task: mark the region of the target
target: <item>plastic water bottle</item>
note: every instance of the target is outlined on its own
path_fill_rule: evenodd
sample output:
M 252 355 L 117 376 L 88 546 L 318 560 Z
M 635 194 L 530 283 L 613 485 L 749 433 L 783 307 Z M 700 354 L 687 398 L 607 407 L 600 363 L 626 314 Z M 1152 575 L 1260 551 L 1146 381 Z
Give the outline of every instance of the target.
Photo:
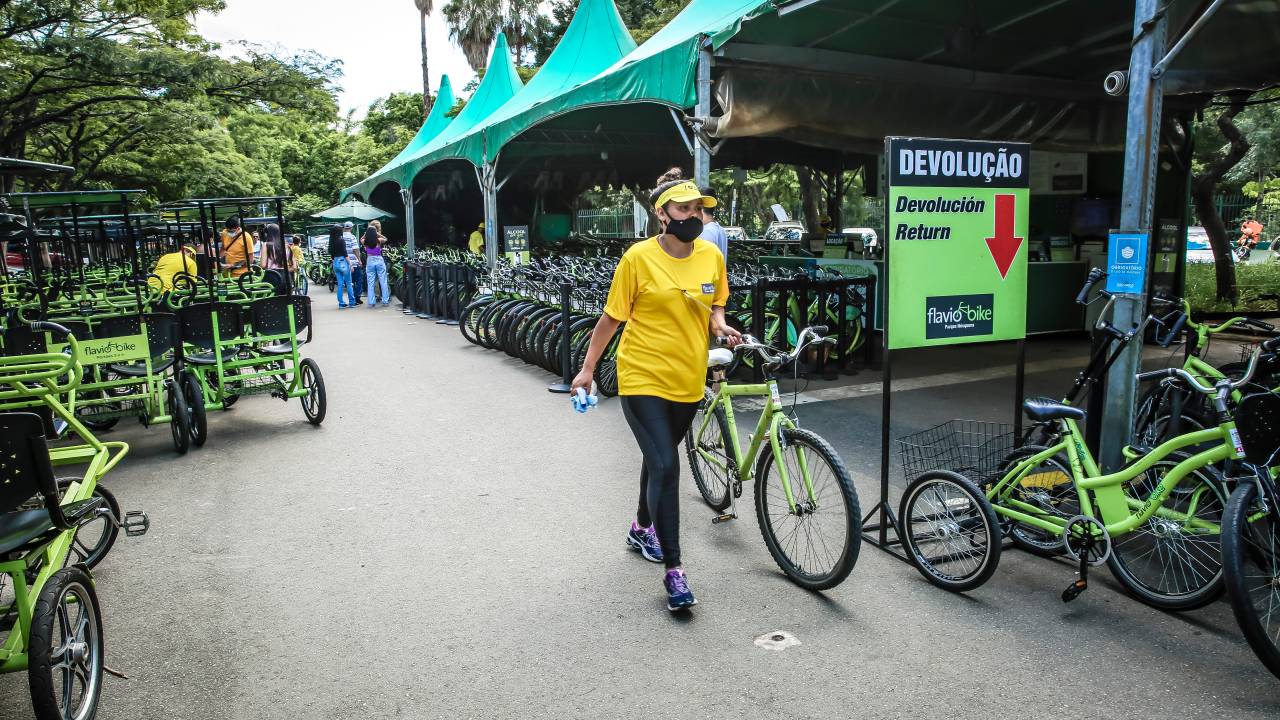
M 573 407 L 576 412 L 585 414 L 590 408 L 596 406 L 598 402 L 597 396 L 593 394 L 589 395 L 584 388 L 578 388 L 575 394 L 571 396 Z

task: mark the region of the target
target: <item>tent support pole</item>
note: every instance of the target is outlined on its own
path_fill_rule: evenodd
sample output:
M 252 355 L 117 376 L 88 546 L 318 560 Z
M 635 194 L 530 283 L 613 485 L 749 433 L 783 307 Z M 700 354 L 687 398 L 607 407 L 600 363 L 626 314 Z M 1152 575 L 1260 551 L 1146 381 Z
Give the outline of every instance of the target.
M 406 241 L 409 255 L 412 257 L 416 254 L 415 231 L 414 216 L 414 203 L 411 188 L 401 188 L 400 195 L 404 206 L 404 210 Z
M 491 269 L 496 265 L 497 257 L 497 195 L 498 189 L 495 181 L 496 163 L 492 161 L 485 164 L 480 171 L 481 181 L 481 188 L 484 198 L 485 238 L 485 252 L 488 265 Z
M 1163 83 L 1161 76 L 1153 77 L 1152 69 L 1164 47 L 1167 21 L 1164 12 L 1157 13 L 1158 0 L 1137 0 L 1135 5 L 1134 34 L 1136 41 L 1132 49 L 1130 65 L 1120 231 L 1150 233 L 1152 225 L 1162 110 Z M 1137 388 L 1135 376 L 1139 369 L 1142 355 L 1142 342 L 1128 344 L 1108 373 L 1106 397 L 1102 412 L 1100 459 L 1105 472 L 1117 469 L 1123 464 L 1122 450 L 1131 436 Z M 1146 312 L 1145 287 L 1140 294 L 1116 294 L 1112 324 L 1123 331 L 1136 327 Z M 1144 257 L 1140 260 L 1145 265 L 1149 258 Z
M 713 60 L 710 38 L 703 38 L 698 55 L 697 78 L 697 97 L 696 116 L 700 118 L 709 118 L 711 113 L 711 71 Z M 694 179 L 699 188 L 705 188 L 709 186 L 711 155 L 710 149 L 699 141 L 695 133 L 692 149 L 694 157 Z

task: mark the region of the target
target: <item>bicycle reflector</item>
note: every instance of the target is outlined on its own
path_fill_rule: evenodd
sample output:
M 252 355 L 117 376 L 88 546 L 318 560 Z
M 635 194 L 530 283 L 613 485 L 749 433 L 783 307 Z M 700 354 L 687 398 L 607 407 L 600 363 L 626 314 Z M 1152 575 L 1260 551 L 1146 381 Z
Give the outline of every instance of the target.
M 1280 454 L 1280 395 L 1273 392 L 1261 392 L 1249 395 L 1242 399 L 1236 413 L 1237 426 L 1245 449 L 1245 458 L 1247 462 L 1262 466 L 1270 466 Z

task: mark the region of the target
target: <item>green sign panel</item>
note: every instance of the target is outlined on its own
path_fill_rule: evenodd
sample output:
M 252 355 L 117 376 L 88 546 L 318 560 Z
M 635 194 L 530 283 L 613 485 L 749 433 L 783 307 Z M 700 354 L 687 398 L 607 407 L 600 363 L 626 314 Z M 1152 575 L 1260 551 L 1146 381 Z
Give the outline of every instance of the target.
M 84 364 L 100 364 L 125 362 L 146 359 L 148 352 L 148 342 L 145 333 L 135 335 L 96 339 L 87 339 L 78 342 Z M 70 344 L 49 342 L 48 347 L 50 352 L 64 353 Z
M 1029 148 L 1028 144 L 896 137 L 886 139 L 887 169 L 886 240 L 888 251 L 888 348 L 893 349 L 1018 339 L 1026 335 L 1027 239 L 1029 208 Z

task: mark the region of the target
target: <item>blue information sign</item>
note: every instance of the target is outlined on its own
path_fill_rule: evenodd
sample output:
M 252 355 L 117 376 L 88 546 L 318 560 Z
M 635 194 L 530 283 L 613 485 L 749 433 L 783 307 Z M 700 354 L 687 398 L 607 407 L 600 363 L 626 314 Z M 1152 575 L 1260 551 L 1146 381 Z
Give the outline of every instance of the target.
M 1145 233 L 1114 232 L 1109 235 L 1108 258 L 1108 272 L 1107 291 L 1113 293 L 1140 294 L 1145 293 L 1149 235 Z

